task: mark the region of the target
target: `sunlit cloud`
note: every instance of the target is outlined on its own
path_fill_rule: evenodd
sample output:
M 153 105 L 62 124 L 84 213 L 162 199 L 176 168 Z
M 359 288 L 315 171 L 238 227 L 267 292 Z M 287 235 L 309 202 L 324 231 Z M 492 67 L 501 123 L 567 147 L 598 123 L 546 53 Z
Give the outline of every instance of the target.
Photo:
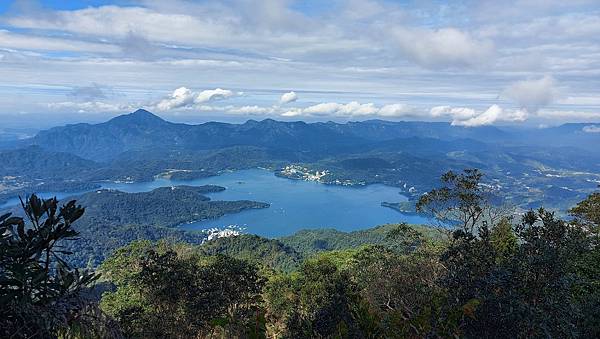
M 294 108 L 283 111 L 280 116 L 287 117 L 317 117 L 321 116 L 330 117 L 357 118 L 364 117 L 381 117 L 396 118 L 410 115 L 415 111 L 406 104 L 391 104 L 380 106 L 370 103 L 361 103 L 353 101 L 348 103 L 334 103 L 336 102 L 321 103 L 303 108 Z
M 498 122 L 524 122 L 528 117 L 528 112 L 522 109 L 514 110 L 506 110 L 498 105 L 493 105 L 483 111 L 477 111 L 471 108 L 461 107 L 439 106 L 433 107 L 430 111 L 431 117 L 447 117 L 451 119 L 452 125 L 456 126 L 475 127 L 479 126 L 492 125 Z
M 175 90 L 166 98 L 157 103 L 155 107 L 159 110 L 164 111 L 187 107 L 191 107 L 197 104 L 202 104 L 210 101 L 227 99 L 236 95 L 233 91 L 219 88 L 211 90 L 204 90 L 197 93 L 185 87 L 180 87 Z
M 281 97 L 279 101 L 280 104 L 286 104 L 292 102 L 294 102 L 298 100 L 298 95 L 293 91 L 289 91 L 291 92 L 284 93 Z

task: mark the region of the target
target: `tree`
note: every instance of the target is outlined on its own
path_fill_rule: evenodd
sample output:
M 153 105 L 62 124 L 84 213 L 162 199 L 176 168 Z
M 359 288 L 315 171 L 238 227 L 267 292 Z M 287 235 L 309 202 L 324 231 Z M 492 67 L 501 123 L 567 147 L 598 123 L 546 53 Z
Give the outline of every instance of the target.
M 402 222 L 395 227 L 386 234 L 386 239 L 392 241 L 395 247 L 399 247 L 402 253 L 409 253 L 414 251 L 422 245 L 426 240 L 422 234 L 406 223 Z
M 506 212 L 497 207 L 493 206 L 491 201 L 493 197 L 490 191 L 481 182 L 483 175 L 478 169 L 466 169 L 463 173 L 457 174 L 452 171 L 445 173 L 441 178 L 444 187 L 434 189 L 423 195 L 419 199 L 416 204 L 416 211 L 431 214 L 438 220 L 448 225 L 458 225 L 461 229 L 471 233 L 477 230 L 479 226 L 493 224 Z
M 590 195 L 584 200 L 580 202 L 568 212 L 574 217 L 577 223 L 586 225 L 591 227 L 593 231 L 598 232 L 598 227 L 600 227 L 600 192 L 595 192 Z
M 357 286 L 361 300 L 355 305 L 363 332 L 371 335 L 368 337 L 407 338 L 426 337 L 432 330 L 432 319 L 439 318 L 440 306 L 446 292 L 438 284 L 439 279 L 444 273 L 444 269 L 439 260 L 439 253 L 433 248 L 421 248 L 409 254 L 403 254 L 378 246 L 371 246 L 358 251 L 354 256 L 352 263 L 347 271 Z
M 265 299 L 268 312 L 267 317 L 270 324 L 270 330 L 274 335 L 289 338 L 305 338 L 362 337 L 359 326 L 354 319 L 353 305 L 357 304 L 357 296 L 353 285 L 348 274 L 340 269 L 330 260 L 326 257 L 316 257 L 305 262 L 297 274 L 277 276 L 270 280 L 265 289 Z
M 497 261 L 505 262 L 511 259 L 515 254 L 518 249 L 518 239 L 514 232 L 512 224 L 508 218 L 502 218 L 498 224 L 494 225 L 491 231 L 490 238 L 491 241 L 497 256 Z
M 517 228 L 517 234 L 522 242 L 519 247 L 517 258 L 513 263 L 514 282 L 518 305 L 513 317 L 510 321 L 518 333 L 532 337 L 574 337 L 580 335 L 577 323 L 581 309 L 573 293 L 575 287 L 579 285 L 581 277 L 577 272 L 577 263 L 588 250 L 589 239 L 582 229 L 557 218 L 554 214 L 543 209 L 536 211 L 530 211 L 525 214 L 521 223 Z
M 263 284 L 263 279 L 259 274 L 257 267 L 244 261 L 221 255 L 207 257 L 201 255 L 188 245 L 160 242 L 155 245 L 148 241 L 137 241 L 119 250 L 102 264 L 101 269 L 107 279 L 116 284 L 116 291 L 103 294 L 101 308 L 114 317 L 122 326 L 127 336 L 135 338 L 158 337 L 184 338 L 205 336 L 215 332 L 228 336 L 252 335 L 257 336 L 264 331 L 263 311 L 259 308 L 261 301 L 260 294 Z
M 589 248 L 576 264 L 578 275 L 581 279 L 580 283 L 576 290 L 576 297 L 581 305 L 581 309 L 582 317 L 578 326 L 581 330 L 582 336 L 589 337 L 600 337 L 600 317 L 596 316 L 600 313 L 600 192 L 595 192 L 579 203 L 569 211 L 574 218 L 573 223 L 576 227 L 581 227 L 588 236 L 589 242 Z
M 570 212 L 575 216 L 574 222 L 567 222 L 558 218 L 552 213 L 542 209 L 525 213 L 521 222 L 514 227 L 505 216 L 493 223 L 502 213 L 498 214 L 480 185 L 481 174 L 477 171 L 467 171 L 460 175 L 449 172 L 443 176 L 444 187 L 432 191 L 420 199 L 418 207 L 421 211 L 428 211 L 445 221 L 457 221 L 449 246 L 442 254 L 441 261 L 446 269 L 438 283 L 447 290 L 445 309 L 439 318 L 443 324 L 450 324 L 456 319 L 460 334 L 467 337 L 555 337 L 598 336 L 598 322 L 594 317 L 599 308 L 598 297 L 598 257 L 593 256 L 598 247 L 595 242 L 598 198 L 595 194 L 578 205 Z M 449 333 L 441 331 L 434 327 L 434 333 Z
M 94 307 L 83 295 L 84 289 L 97 279 L 97 275 L 89 272 L 71 268 L 62 256 L 71 254 L 62 248 L 64 241 L 75 240 L 78 233 L 72 228 L 73 223 L 83 215 L 84 209 L 73 200 L 60 207 L 57 198 L 43 200 L 34 195 L 21 202 L 26 219 L 8 214 L 0 216 L 0 305 L 0 337 L 28 337 L 49 338 L 68 333 L 75 328 L 84 333 L 92 321 L 90 311 Z

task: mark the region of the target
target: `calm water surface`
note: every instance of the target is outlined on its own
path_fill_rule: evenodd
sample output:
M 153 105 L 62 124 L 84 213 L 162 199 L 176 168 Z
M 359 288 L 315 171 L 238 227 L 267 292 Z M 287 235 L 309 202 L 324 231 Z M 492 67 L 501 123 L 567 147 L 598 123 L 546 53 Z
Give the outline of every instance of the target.
M 221 228 L 233 225 L 245 228 L 245 232 L 271 237 L 291 234 L 301 229 L 312 228 L 333 228 L 344 231 L 362 229 L 386 223 L 406 222 L 411 223 L 428 223 L 428 219 L 414 215 L 406 215 L 380 205 L 382 201 L 393 202 L 407 201 L 406 197 L 402 196 L 397 188 L 378 184 L 357 188 L 325 185 L 315 182 L 293 180 L 277 177 L 271 172 L 259 169 L 252 169 L 225 173 L 219 176 L 187 181 L 174 181 L 166 179 L 158 179 L 152 182 L 134 183 L 104 183 L 102 188 L 109 188 L 127 192 L 138 192 L 149 191 L 158 187 L 177 185 L 204 185 L 211 184 L 225 187 L 226 191 L 209 194 L 212 200 L 252 200 L 270 203 L 270 207 L 265 209 L 249 210 L 215 219 L 182 225 L 183 228 L 190 230 L 201 230 L 214 227 Z M 57 194 L 59 198 L 70 194 Z M 50 191 L 46 196 L 54 195 Z

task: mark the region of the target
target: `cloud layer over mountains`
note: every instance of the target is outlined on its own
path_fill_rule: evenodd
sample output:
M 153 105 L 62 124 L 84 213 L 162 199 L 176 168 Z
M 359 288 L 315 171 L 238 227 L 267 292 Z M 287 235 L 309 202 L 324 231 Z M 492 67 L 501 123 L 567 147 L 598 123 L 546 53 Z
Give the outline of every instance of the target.
M 561 1 L 516 0 L 506 4 L 495 1 L 411 2 L 376 0 L 297 1 L 292 0 L 160 1 L 134 0 L 110 0 L 89 2 L 75 0 L 61 6 L 54 1 L 13 1 L 0 5 L 0 65 L 3 75 L 0 81 L 0 114 L 28 113 L 46 111 L 50 114 L 91 113 L 115 114 L 139 106 L 152 108 L 165 114 L 230 115 L 242 118 L 257 115 L 285 118 L 344 119 L 380 118 L 439 119 L 465 126 L 531 121 L 600 121 L 600 45 L 596 42 L 600 32 L 600 5 L 595 0 Z

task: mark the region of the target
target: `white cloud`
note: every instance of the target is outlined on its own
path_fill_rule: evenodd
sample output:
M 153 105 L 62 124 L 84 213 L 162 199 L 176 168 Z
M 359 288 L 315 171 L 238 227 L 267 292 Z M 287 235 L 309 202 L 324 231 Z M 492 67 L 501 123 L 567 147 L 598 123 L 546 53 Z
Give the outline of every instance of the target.
M 269 114 L 274 112 L 274 108 L 270 107 L 263 107 L 255 105 L 250 106 L 232 107 L 225 110 L 229 113 L 237 114 L 252 115 Z
M 377 114 L 383 117 L 398 117 L 411 115 L 414 111 L 413 108 L 405 104 L 388 104 L 380 108 Z
M 232 91 L 219 88 L 211 90 L 204 90 L 198 93 L 196 93 L 185 87 L 179 87 L 168 97 L 156 104 L 156 108 L 162 111 L 166 111 L 179 108 L 189 108 L 196 104 L 202 104 L 211 101 L 229 98 L 236 94 Z
M 449 116 L 455 119 L 460 120 L 464 120 L 469 119 L 477 115 L 474 109 L 463 107 L 439 106 L 431 108 L 430 113 L 432 117 L 440 117 Z
M 488 109 L 481 113 L 467 118 L 465 115 L 461 116 L 460 114 L 453 116 L 452 125 L 457 126 L 474 127 L 487 125 L 491 125 L 497 122 L 522 122 L 526 120 L 528 115 L 525 110 L 521 110 L 507 111 L 497 105 L 491 105 Z
M 198 103 L 202 103 L 214 100 L 218 100 L 225 99 L 229 98 L 235 95 L 234 91 L 217 88 L 213 90 L 205 90 L 199 93 L 193 102 Z
M 570 105 L 583 105 L 600 106 L 600 96 L 568 96 L 570 97 L 563 98 L 558 100 L 557 103 L 561 104 Z
M 403 55 L 420 65 L 429 68 L 448 68 L 476 66 L 487 62 L 494 57 L 494 46 L 490 41 L 484 40 L 478 40 L 474 38 L 468 33 L 459 30 L 455 28 L 444 28 L 436 30 L 409 28 L 397 26 L 391 28 L 389 31 L 394 42 Z
M 297 101 L 298 97 L 298 96 L 294 91 L 290 91 L 290 92 L 285 93 L 281 96 L 280 100 L 280 104 L 286 104 L 288 103 Z
M 486 125 L 490 125 L 497 121 L 499 116 L 502 112 L 502 109 L 498 105 L 493 105 L 485 111 L 478 115 L 465 120 L 454 119 L 452 122 L 452 126 L 458 126 L 473 127 Z
M 500 25 L 502 24 L 488 25 L 482 29 L 482 35 L 489 37 L 519 39 L 542 39 L 548 41 L 573 40 L 579 38 L 592 37 L 597 36 L 600 32 L 600 17 L 595 13 L 565 13 L 562 15 L 557 15 L 537 17 L 521 22 L 510 25 Z M 546 5 L 547 0 L 539 2 L 548 7 L 555 7 L 552 5 Z M 572 2 L 566 2 L 567 7 Z
M 444 106 L 437 106 L 430 109 L 430 116 L 434 118 L 448 117 L 452 120 L 452 125 L 459 126 L 474 127 L 476 126 L 491 125 L 497 122 L 522 122 L 526 120 L 528 116 L 528 112 L 522 109 L 516 110 L 505 110 L 497 105 L 493 105 L 481 113 L 471 108 Z
M 183 107 L 192 105 L 194 102 L 194 93 L 189 89 L 185 87 L 180 87 L 173 91 L 173 92 L 169 97 L 162 100 L 156 105 L 157 109 L 164 111 L 170 110 Z
M 546 75 L 541 78 L 525 80 L 513 83 L 503 91 L 503 95 L 515 101 L 521 107 L 532 113 L 536 112 L 543 107 L 550 104 L 558 98 L 559 93 L 556 85 L 556 81 L 552 76 Z
M 600 133 L 600 126 L 592 125 L 587 125 L 589 126 L 584 126 L 582 129 L 583 132 L 590 133 Z
M 378 110 L 373 103 L 361 104 L 355 101 L 345 104 L 336 103 L 332 102 L 328 103 L 322 103 L 305 108 L 301 111 L 306 115 L 312 115 L 319 116 L 326 115 L 343 116 L 347 117 L 368 115 L 372 115 L 377 114 Z
M 283 117 L 299 117 L 303 115 L 302 109 L 298 108 L 292 108 L 280 114 Z
M 281 113 L 281 116 L 288 117 L 311 116 L 328 116 L 350 118 L 370 116 L 391 117 L 399 117 L 413 115 L 415 109 L 405 104 L 390 104 L 379 107 L 372 103 L 361 103 L 353 101 L 345 104 L 333 102 L 321 103 L 303 108 L 291 108 Z

